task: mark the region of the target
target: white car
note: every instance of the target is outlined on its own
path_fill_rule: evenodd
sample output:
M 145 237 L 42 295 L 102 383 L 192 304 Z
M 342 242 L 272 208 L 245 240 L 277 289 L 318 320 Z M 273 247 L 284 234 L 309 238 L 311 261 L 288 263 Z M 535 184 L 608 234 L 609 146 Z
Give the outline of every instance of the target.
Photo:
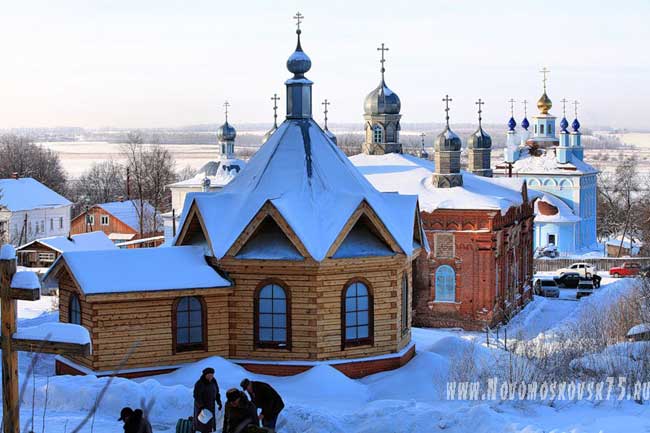
M 586 263 L 575 263 L 566 268 L 562 268 L 557 271 L 558 277 L 568 272 L 575 272 L 579 273 L 581 277 L 585 278 L 593 276 L 596 271 L 592 264 Z

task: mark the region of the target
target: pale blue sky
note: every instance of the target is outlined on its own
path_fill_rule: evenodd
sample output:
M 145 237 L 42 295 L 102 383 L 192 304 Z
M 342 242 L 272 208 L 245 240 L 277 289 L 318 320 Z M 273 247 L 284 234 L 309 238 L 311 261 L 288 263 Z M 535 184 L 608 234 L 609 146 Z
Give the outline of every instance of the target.
M 223 100 L 231 101 L 232 122 L 272 121 L 270 96 L 277 91 L 284 100 L 285 61 L 295 46 L 293 15 L 299 9 L 306 17 L 303 26 L 303 47 L 314 63 L 308 77 L 314 81 L 315 117 L 320 121 L 320 101 L 326 97 L 332 101 L 330 116 L 332 122 L 361 122 L 363 97 L 377 85 L 379 79 L 378 46 L 383 41 L 388 45 L 386 82 L 401 97 L 403 122 L 443 121 L 442 98 L 447 92 L 453 97 L 452 121 L 467 122 L 476 119 L 474 102 L 479 96 L 485 100 L 485 122 L 505 122 L 508 116 L 507 99 L 536 101 L 541 93 L 541 66 L 550 67 L 549 91 L 555 114 L 561 115 L 561 98 L 581 100 L 581 119 L 584 126 L 650 127 L 646 113 L 650 96 L 650 3 L 646 0 L 606 1 L 439 1 L 307 1 L 285 0 L 262 1 L 68 0 L 26 0 L 5 2 L 0 20 L 0 38 L 3 42 L 0 70 L 0 128 L 25 126 L 152 127 L 221 122 Z

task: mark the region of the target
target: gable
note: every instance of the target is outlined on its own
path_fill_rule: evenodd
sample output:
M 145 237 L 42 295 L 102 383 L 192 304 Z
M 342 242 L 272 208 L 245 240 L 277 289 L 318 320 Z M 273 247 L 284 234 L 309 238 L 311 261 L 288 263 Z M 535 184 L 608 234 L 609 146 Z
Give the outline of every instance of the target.
M 304 260 L 303 256 L 293 244 L 271 216 L 266 216 L 264 220 L 260 223 L 255 232 L 248 240 L 238 252 L 235 257 L 239 259 L 255 259 L 278 260 Z
M 209 239 L 206 233 L 205 227 L 196 203 L 193 202 L 179 234 L 174 245 L 177 246 L 186 246 L 190 245 L 202 247 L 206 255 L 211 253 L 212 247 Z
M 331 257 L 334 258 L 350 258 L 361 257 L 384 256 L 393 256 L 395 253 L 372 225 L 371 221 L 363 214 L 356 222 L 336 251 Z

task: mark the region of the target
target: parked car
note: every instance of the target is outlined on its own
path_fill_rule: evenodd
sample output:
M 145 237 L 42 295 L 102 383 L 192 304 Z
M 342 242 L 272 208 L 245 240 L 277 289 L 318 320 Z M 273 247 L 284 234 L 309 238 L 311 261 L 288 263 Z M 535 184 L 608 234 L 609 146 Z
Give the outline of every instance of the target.
M 620 266 L 614 267 L 609 270 L 609 274 L 613 277 L 628 277 L 637 276 L 640 272 L 641 267 L 639 263 L 633 262 L 625 262 Z
M 558 285 L 567 288 L 576 288 L 582 277 L 579 272 L 566 272 L 559 276 L 554 277 L 554 279 Z
M 579 299 L 584 296 L 587 296 L 592 294 L 594 290 L 594 285 L 592 281 L 590 280 L 583 280 L 578 283 L 576 294 L 576 298 Z
M 558 286 L 555 280 L 550 278 L 546 279 L 540 279 L 536 280 L 535 285 L 535 293 L 540 296 L 549 297 L 559 298 L 560 291 Z
M 591 264 L 582 262 L 580 263 L 575 263 L 566 268 L 559 269 L 557 272 L 560 276 L 565 273 L 570 272 L 576 272 L 580 274 L 582 278 L 590 277 L 596 273 L 596 269 Z

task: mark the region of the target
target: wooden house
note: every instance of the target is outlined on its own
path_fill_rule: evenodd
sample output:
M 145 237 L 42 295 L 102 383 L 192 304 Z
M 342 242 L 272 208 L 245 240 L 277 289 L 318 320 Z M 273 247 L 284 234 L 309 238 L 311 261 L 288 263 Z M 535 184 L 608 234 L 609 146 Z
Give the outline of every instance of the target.
M 145 201 L 141 206 L 139 200 L 127 200 L 94 205 L 75 217 L 71 223 L 70 234 L 77 234 L 95 231 L 102 231 L 115 243 L 131 242 L 133 246 L 142 246 L 151 247 L 162 244 L 162 239 L 154 239 L 149 242 L 140 243 L 132 241 L 157 238 L 163 235 L 163 226 L 162 219 L 151 204 Z
M 353 378 L 401 366 L 413 356 L 415 348 L 411 340 L 412 263 L 427 246 L 421 225 L 417 196 L 377 192 L 311 117 L 311 82 L 304 77 L 312 64 L 299 45 L 286 64 L 294 76 L 287 81 L 287 118 L 236 177 L 219 192 L 188 193 L 174 246 L 130 251 L 63 253 L 47 277 L 59 280 L 61 299 L 60 321 L 80 321 L 93 336 L 93 356 L 84 358 L 60 357 L 57 362 L 58 373 L 126 374 L 137 375 L 151 374 L 214 355 L 225 357 L 255 372 L 283 375 L 301 372 L 319 363 L 331 364 Z M 116 371 L 125 357 L 124 370 Z
M 33 268 L 46 268 L 52 265 L 57 258 L 64 252 L 69 251 L 103 250 L 108 249 L 116 249 L 115 244 L 109 239 L 105 233 L 98 231 L 68 236 L 57 236 L 38 239 L 16 248 L 18 265 Z

